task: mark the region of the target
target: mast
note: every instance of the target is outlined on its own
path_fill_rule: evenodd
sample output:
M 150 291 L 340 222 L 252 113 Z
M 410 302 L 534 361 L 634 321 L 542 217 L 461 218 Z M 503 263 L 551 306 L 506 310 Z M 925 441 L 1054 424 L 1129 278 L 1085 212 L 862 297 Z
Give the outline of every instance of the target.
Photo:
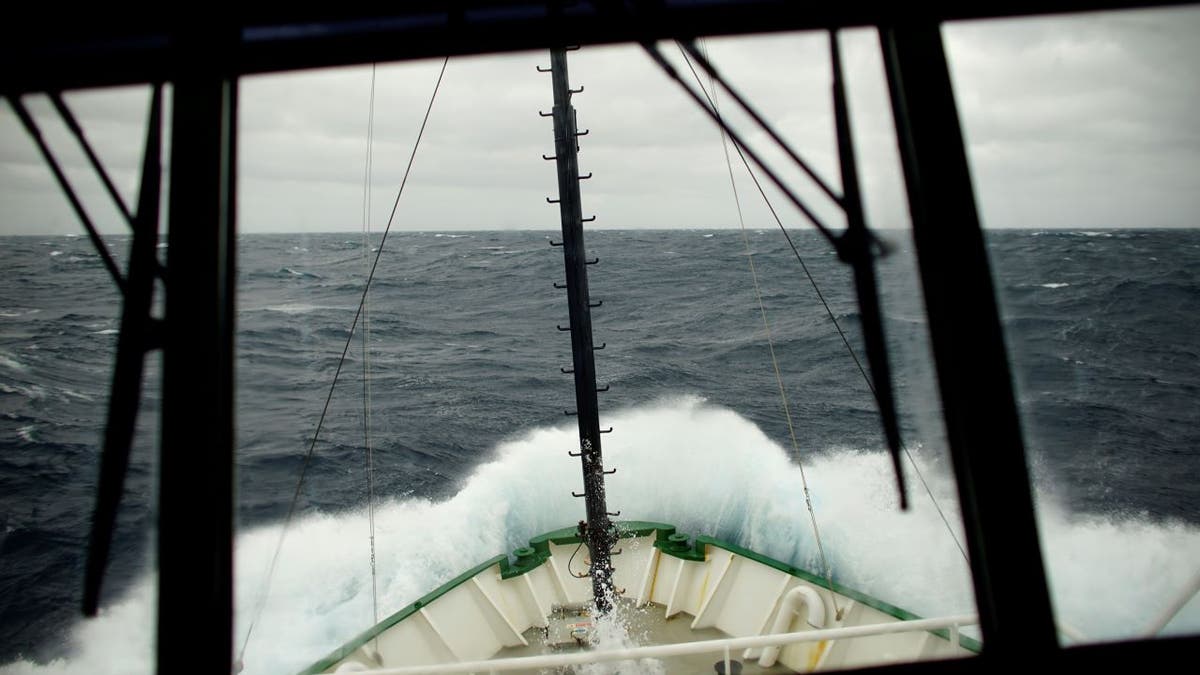
M 596 610 L 602 614 L 611 610 L 613 592 L 610 553 L 614 539 L 613 528 L 606 505 L 599 422 L 594 350 L 590 309 L 601 304 L 590 302 L 586 265 L 598 263 L 598 259 L 587 260 L 585 247 L 579 181 L 591 175 L 580 177 L 578 166 L 578 137 L 588 132 L 577 132 L 575 111 L 571 103 L 573 94 L 582 92 L 584 88 L 570 89 L 565 48 L 553 48 L 551 52 L 554 106 L 552 114 L 555 138 L 555 157 L 544 157 L 557 161 L 559 200 L 546 199 L 559 205 L 562 225 L 563 249 L 570 321 L 569 328 L 558 327 L 570 331 L 574 368 L 564 373 L 573 373 L 580 445 L 578 453 L 570 453 L 581 458 L 584 492 L 572 494 L 586 498 L 587 529 L 581 533 L 588 546 L 591 558 L 590 571 Z

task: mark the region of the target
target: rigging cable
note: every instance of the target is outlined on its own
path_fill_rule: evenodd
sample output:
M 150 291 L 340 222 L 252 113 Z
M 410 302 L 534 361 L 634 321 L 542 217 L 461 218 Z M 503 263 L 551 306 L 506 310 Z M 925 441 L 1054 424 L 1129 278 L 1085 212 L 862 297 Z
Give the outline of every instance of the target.
M 242 662 L 254 627 L 265 606 L 273 576 L 286 534 L 294 517 L 301 490 L 332 400 L 333 394 L 363 310 L 367 292 L 372 282 L 389 233 L 395 218 L 399 203 L 412 168 L 422 138 L 447 67 L 449 57 L 445 57 L 421 124 L 379 245 L 375 253 L 361 297 L 336 369 L 315 431 L 302 464 L 299 478 L 263 585 L 261 594 L 248 627 L 237 661 Z
M 763 300 L 737 189 L 728 148 L 728 137 L 722 127 L 721 132 L 722 147 L 724 154 L 748 263 L 753 281 L 755 294 L 763 325 L 793 451 L 793 455 L 799 468 L 805 500 L 810 517 L 821 565 L 824 571 L 836 617 L 841 620 L 843 611 L 838 605 L 837 594 L 833 592 L 832 570 L 825 553 L 800 451 L 796 437 L 785 388 L 774 346 L 769 323 Z M 717 92 L 711 82 L 712 96 L 700 85 L 710 103 L 715 114 L 719 117 L 720 113 L 715 97 Z M 693 68 L 693 72 L 699 83 L 699 76 Z
M 372 590 L 373 625 L 379 622 L 375 536 L 375 494 L 373 448 L 371 434 L 371 397 L 369 327 L 369 285 L 363 292 L 362 316 L 363 410 L 363 424 L 367 487 L 367 504 L 369 528 L 369 547 Z M 364 271 L 370 274 L 370 237 L 371 183 L 373 164 L 373 147 L 376 77 L 377 65 L 372 63 L 371 73 L 364 180 L 362 215 Z
M 734 147 L 753 182 L 785 238 L 838 334 L 847 352 L 856 366 L 873 397 L 878 397 L 874 385 L 823 294 L 795 244 L 738 144 L 734 143 Z M 951 524 L 914 458 L 906 446 L 902 445 L 902 450 L 912 466 L 931 501 L 964 560 L 968 560 L 968 556 L 963 545 L 956 534 Z M 717 89 L 713 87 L 713 97 L 705 88 L 686 51 L 677 42 L 684 59 L 709 103 L 715 108 L 714 98 Z

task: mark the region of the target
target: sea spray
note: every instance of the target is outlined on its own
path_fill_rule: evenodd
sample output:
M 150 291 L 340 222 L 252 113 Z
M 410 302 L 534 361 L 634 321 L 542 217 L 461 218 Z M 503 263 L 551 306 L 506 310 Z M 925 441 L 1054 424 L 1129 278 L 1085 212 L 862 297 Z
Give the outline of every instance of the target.
M 646 644 L 645 636 L 639 635 L 631 631 L 631 623 L 628 616 L 628 611 L 639 611 L 624 603 L 612 612 L 604 615 L 594 617 L 590 648 L 599 651 L 626 649 Z M 661 660 L 650 658 L 603 662 L 584 665 L 575 670 L 581 675 L 666 675 L 667 671 Z
M 822 534 L 836 581 L 927 617 L 974 611 L 968 568 L 926 495 L 915 492 L 911 512 L 898 513 L 887 456 L 883 452 L 837 447 L 792 458 L 751 422 L 729 410 L 686 396 L 611 414 L 612 424 L 622 431 L 605 438 L 606 464 L 620 469 L 608 482 L 610 504 L 627 518 L 669 522 L 690 534 L 708 534 L 817 572 L 818 561 L 795 462 L 804 461 Z M 567 425 L 536 429 L 496 447 L 492 460 L 479 465 L 454 496 L 446 500 L 392 499 L 375 510 L 381 617 L 394 612 L 473 565 L 525 544 L 529 537 L 577 522 L 583 507 L 570 494 L 580 481 L 577 461 L 567 456 L 577 430 Z M 278 567 L 268 586 L 265 573 L 280 536 L 280 524 L 241 531 L 235 541 L 238 644 L 264 589 L 271 589 L 246 651 L 246 675 L 297 672 L 368 627 L 372 618 L 367 516 L 360 511 L 304 515 L 287 532 Z M 1200 556 L 1200 531 L 1188 525 L 1129 517 L 1073 517 L 1045 494 L 1039 494 L 1039 522 L 1058 617 L 1092 639 L 1136 635 L 1186 585 Z M 135 673 L 152 671 L 155 574 L 140 579 L 124 597 L 111 601 L 97 619 L 79 622 L 72 631 L 70 656 L 42 666 L 23 661 L 0 668 L 3 673 Z M 933 491 L 957 526 L 953 482 L 917 449 Z M 1192 602 L 1166 632 L 1200 631 L 1200 603 Z

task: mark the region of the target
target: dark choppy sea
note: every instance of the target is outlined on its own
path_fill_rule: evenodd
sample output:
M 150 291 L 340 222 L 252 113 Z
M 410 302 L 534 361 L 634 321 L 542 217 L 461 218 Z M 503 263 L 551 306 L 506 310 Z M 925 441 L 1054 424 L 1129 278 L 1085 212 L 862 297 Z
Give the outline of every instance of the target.
M 924 615 L 973 609 L 964 560 L 920 484 L 913 480 L 914 512 L 899 515 L 873 406 L 863 382 L 778 231 L 748 233 L 796 430 L 797 453 L 790 442 L 739 231 L 590 232 L 592 296 L 605 302 L 595 313 L 599 379 L 612 389 L 601 396 L 607 462 L 620 470 L 610 481 L 610 506 L 629 518 L 672 522 L 689 532 L 719 536 L 812 569 L 818 566 L 795 465 L 803 461 L 835 575 L 844 583 Z M 1095 640 L 1139 633 L 1192 580 L 1200 554 L 1200 230 L 1070 232 L 1003 231 L 988 234 L 1038 497 L 1042 536 L 1059 620 Z M 570 361 L 564 297 L 551 286 L 562 277 L 562 259 L 545 232 L 404 233 L 390 235 L 369 302 L 370 429 L 380 502 L 376 516 L 380 612 L 395 610 L 469 566 L 580 517 L 578 466 L 571 459 L 571 382 L 558 369 Z M 119 307 L 100 261 L 83 237 L 0 237 L 0 665 L 0 672 L 140 672 L 152 663 L 154 486 L 158 362 L 153 361 L 101 619 L 83 622 L 77 610 Z M 266 600 L 266 570 L 365 278 L 364 250 L 360 235 L 244 235 L 240 241 L 238 331 L 238 642 L 260 602 L 263 611 L 246 650 L 247 673 L 293 672 L 370 625 L 372 617 L 364 468 L 364 350 L 356 337 Z M 906 440 L 938 501 L 957 523 L 910 244 L 895 233 L 896 253 L 881 265 L 881 276 Z M 803 233 L 798 240 L 828 300 L 857 347 L 860 326 L 847 273 L 817 237 Z M 1167 631 L 1200 631 L 1200 601 L 1193 600 Z M 109 245 L 120 258 L 128 240 L 114 236 Z

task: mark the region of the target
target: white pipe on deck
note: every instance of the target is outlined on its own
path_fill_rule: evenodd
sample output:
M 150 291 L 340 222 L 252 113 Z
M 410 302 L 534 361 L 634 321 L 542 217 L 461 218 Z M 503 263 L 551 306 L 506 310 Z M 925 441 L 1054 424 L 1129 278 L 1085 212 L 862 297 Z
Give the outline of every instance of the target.
M 784 595 L 781 607 L 768 634 L 776 634 L 785 631 L 791 622 L 793 614 L 798 612 L 802 604 L 807 608 L 806 622 L 813 628 L 823 628 L 826 622 L 826 609 L 823 601 L 813 588 L 800 584 Z M 759 665 L 765 669 L 774 666 L 781 650 L 780 645 L 774 645 L 764 649 L 759 659 Z

